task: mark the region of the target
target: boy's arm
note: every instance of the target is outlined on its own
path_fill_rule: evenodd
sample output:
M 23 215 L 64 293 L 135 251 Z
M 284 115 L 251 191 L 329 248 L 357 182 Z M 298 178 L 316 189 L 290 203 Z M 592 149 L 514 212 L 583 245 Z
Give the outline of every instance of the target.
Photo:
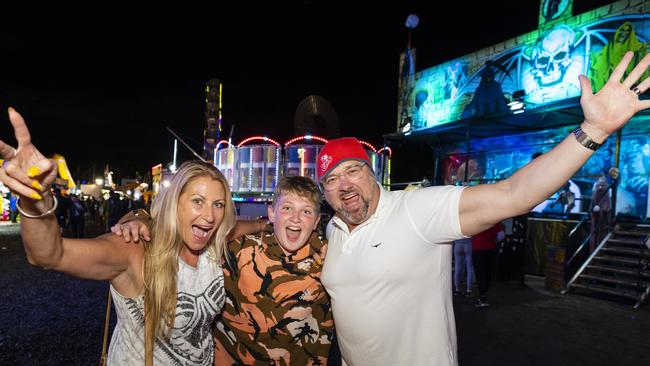
M 128 213 L 119 220 L 111 229 L 113 233 L 119 236 L 123 236 L 125 242 L 130 242 L 132 239 L 136 244 L 140 237 L 149 242 L 150 238 L 150 230 L 151 218 L 146 210 L 140 209 Z M 260 219 L 256 220 L 237 220 L 236 224 L 227 237 L 227 241 L 246 235 L 255 234 L 263 231 L 267 224 L 267 220 Z
M 263 231 L 267 224 L 269 220 L 259 219 L 257 220 L 237 220 L 234 228 L 230 232 L 227 237 L 228 241 L 247 235 L 255 234 Z

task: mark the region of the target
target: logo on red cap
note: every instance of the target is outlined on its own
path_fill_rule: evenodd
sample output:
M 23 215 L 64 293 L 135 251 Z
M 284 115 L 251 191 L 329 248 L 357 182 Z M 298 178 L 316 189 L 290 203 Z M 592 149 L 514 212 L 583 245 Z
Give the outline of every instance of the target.
M 320 157 L 320 171 L 327 171 L 329 166 L 333 160 L 332 156 L 326 154 Z

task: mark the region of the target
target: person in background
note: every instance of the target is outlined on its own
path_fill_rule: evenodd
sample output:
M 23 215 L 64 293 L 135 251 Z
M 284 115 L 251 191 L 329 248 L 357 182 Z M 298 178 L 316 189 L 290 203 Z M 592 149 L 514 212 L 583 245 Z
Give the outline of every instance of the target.
M 488 229 L 479 233 L 472 237 L 471 241 L 472 251 L 472 259 L 474 266 L 475 273 L 478 285 L 479 295 L 474 307 L 481 308 L 488 307 L 487 296 L 491 281 L 496 245 L 496 243 L 501 242 L 505 237 L 503 226 L 501 223 L 497 223 Z
M 85 216 L 86 208 L 84 204 L 77 195 L 74 194 L 70 196 L 70 204 L 68 216 L 70 219 L 70 223 L 72 231 L 72 238 L 84 238 Z
M 87 210 L 87 216 L 89 220 L 89 222 L 94 224 L 95 222 L 96 212 L 96 201 L 93 196 L 87 196 L 85 201 L 84 202 L 85 206 Z
M 472 242 L 470 238 L 465 238 L 454 241 L 453 247 L 454 253 L 454 295 L 460 295 L 461 291 L 461 283 L 464 275 L 466 280 L 465 296 L 469 297 L 472 295 L 472 291 L 474 280 L 474 268 L 472 260 Z
M 611 205 L 610 186 L 605 176 L 600 176 L 593 186 L 590 208 L 591 221 L 590 224 L 590 236 L 589 240 L 590 252 L 594 251 L 596 247 L 606 237 L 611 225 Z
M 105 203 L 104 198 L 100 196 L 96 203 L 96 212 L 95 221 L 99 227 L 105 227 L 104 213 L 105 211 Z
M 554 213 L 567 213 L 572 212 L 576 206 L 576 197 L 575 193 L 571 189 L 571 182 L 567 180 L 567 182 L 558 193 L 558 197 L 551 203 L 547 207 L 543 212 Z
M 109 198 L 105 201 L 104 215 L 106 219 L 106 231 L 109 231 L 110 228 L 115 225 L 118 221 L 124 214 L 121 201 L 118 197 L 114 190 L 111 189 L 109 193 Z
M 61 233 L 69 226 L 69 212 L 70 200 L 67 196 L 63 194 L 59 188 L 53 188 L 53 194 L 57 199 L 58 204 L 56 209 L 55 214 Z
M 10 210 L 10 221 L 13 223 L 17 223 L 17 219 L 19 214 L 17 207 L 17 203 L 18 197 L 14 194 L 10 192 L 9 194 L 10 204 L 9 206 Z

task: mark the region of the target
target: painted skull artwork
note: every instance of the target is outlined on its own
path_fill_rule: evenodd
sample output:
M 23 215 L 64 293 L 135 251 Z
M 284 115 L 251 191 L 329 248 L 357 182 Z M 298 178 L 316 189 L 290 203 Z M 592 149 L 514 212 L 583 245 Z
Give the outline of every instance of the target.
M 570 28 L 564 25 L 560 25 L 550 30 L 544 37 L 540 38 L 533 49 L 532 54 L 532 59 L 533 69 L 530 71 L 537 81 L 539 85 L 544 87 L 553 85 L 562 81 L 567 70 L 572 62 L 571 55 L 572 48 L 575 40 L 575 32 Z

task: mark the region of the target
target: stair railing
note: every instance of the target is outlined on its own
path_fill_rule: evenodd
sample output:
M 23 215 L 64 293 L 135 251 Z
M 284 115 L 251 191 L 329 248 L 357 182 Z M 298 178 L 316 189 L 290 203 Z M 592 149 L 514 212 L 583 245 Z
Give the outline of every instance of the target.
M 650 281 L 645 281 L 645 288 L 634 307 L 636 310 L 640 305 L 650 294 Z M 643 278 L 643 276 L 641 272 L 641 271 L 646 270 L 648 267 L 647 259 L 641 259 L 646 261 L 643 266 L 639 266 L 639 270 L 638 279 L 640 283 Z M 650 249 L 650 234 L 643 239 L 645 245 Z
M 582 240 L 578 246 L 577 244 L 577 249 L 573 250 L 576 246 L 572 245 L 578 238 L 577 234 L 582 225 L 589 221 L 590 215 L 586 212 L 575 226 L 572 228 L 567 237 L 567 249 L 569 249 L 573 252 L 568 260 L 565 265 L 567 275 L 571 275 L 574 273 L 571 263 L 579 258 L 584 260 L 585 256 L 577 257 L 582 254 L 584 249 L 589 247 L 589 241 L 592 234 L 589 232 L 586 238 Z
M 634 309 L 637 309 L 640 305 L 650 294 L 650 284 L 646 284 L 645 289 L 645 290 L 637 302 L 634 306 Z
M 564 294 L 568 291 L 570 287 L 577 279 L 587 267 L 593 259 L 598 253 L 610 238 L 612 236 L 612 232 L 609 232 L 599 244 L 579 269 L 572 278 L 567 284 L 565 288 L 560 294 Z
M 589 214 L 587 213 L 585 214 L 584 214 L 582 218 L 573 228 L 570 232 L 568 236 L 569 239 L 575 234 L 582 224 L 586 222 L 589 218 Z
M 590 232 L 585 239 L 583 241 L 578 248 L 573 254 L 569 260 L 567 261 L 566 266 L 568 267 L 572 262 L 584 248 L 586 248 L 588 244 L 592 234 Z

